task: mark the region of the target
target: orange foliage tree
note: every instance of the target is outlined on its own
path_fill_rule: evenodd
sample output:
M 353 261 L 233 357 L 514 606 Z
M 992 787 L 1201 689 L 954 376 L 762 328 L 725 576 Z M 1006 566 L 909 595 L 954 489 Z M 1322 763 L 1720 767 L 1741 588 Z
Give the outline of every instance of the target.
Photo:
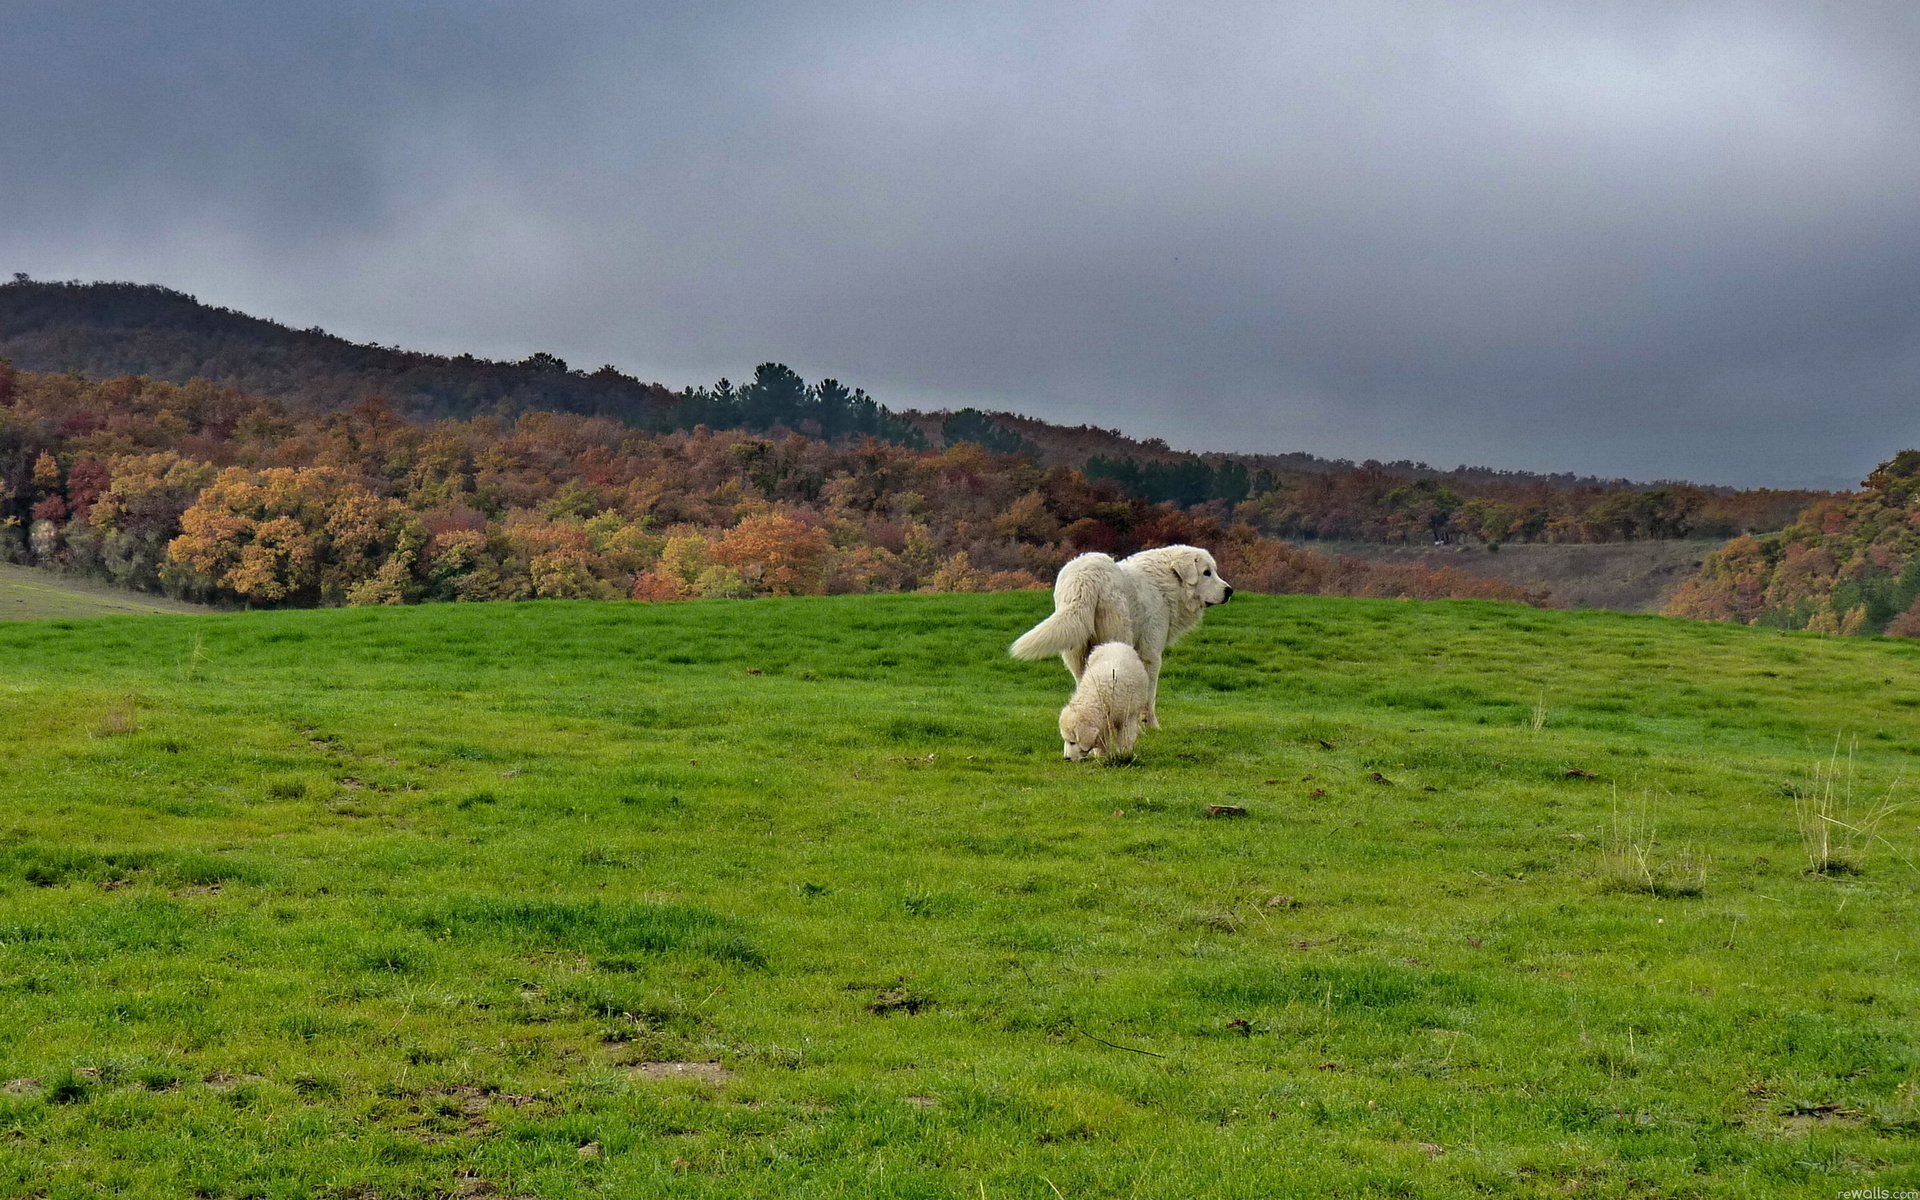
M 270 468 L 258 472 L 236 467 L 223 470 L 181 517 L 181 533 L 168 545 L 167 564 L 194 591 L 225 593 L 251 603 L 399 602 L 418 591 L 410 570 L 427 538 L 418 520 L 396 501 L 380 498 L 333 468 Z
M 833 548 L 824 530 L 784 510 L 754 509 L 711 545 L 711 562 L 735 570 L 753 595 L 793 596 L 825 594 L 828 575 L 828 559 Z

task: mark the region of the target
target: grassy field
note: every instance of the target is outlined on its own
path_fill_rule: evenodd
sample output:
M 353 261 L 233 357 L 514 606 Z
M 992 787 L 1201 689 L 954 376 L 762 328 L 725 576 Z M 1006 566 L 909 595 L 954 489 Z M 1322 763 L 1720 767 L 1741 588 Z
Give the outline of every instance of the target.
M 1520 1196 L 1832 1197 L 1850 1188 L 1920 1188 L 1916 933 L 1920 808 L 1897 809 L 1920 748 L 1920 645 L 1499 605 L 1241 597 L 1170 654 L 1159 731 L 1132 765 L 1065 764 L 1052 725 L 1069 683 L 1058 665 L 1009 662 L 1002 648 L 1049 605 L 1030 593 L 642 605 L 550 603 L 37 622 L 0 626 L 0 712 L 8 732 L 0 795 L 0 1195 L 167 1197 L 1011 1197 Z M 1803 828 L 1829 838 L 1812 874 Z
M 1505 543 L 1495 552 L 1480 544 L 1441 545 L 1325 542 L 1303 543 L 1308 548 L 1332 556 L 1352 556 L 1380 564 L 1457 569 L 1502 580 L 1531 591 L 1545 591 L 1558 607 L 1601 608 L 1629 612 L 1658 612 L 1670 593 L 1696 572 L 1707 555 L 1725 546 L 1726 538 L 1713 539 L 1650 539 L 1612 543 Z
M 0 620 L 31 620 L 140 614 L 209 612 L 205 607 L 142 594 L 27 567 L 0 562 Z

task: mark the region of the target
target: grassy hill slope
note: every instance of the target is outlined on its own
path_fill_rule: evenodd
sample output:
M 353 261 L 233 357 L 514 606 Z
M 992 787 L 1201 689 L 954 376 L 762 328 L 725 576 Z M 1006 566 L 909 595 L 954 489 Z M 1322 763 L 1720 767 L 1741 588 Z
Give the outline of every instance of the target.
M 46 622 L 0 627 L 0 708 L 10 735 L 0 895 L 0 1193 L 53 1195 L 702 1197 L 1833 1196 L 1839 1188 L 1920 1186 L 1914 810 L 1893 814 L 1870 840 L 1829 824 L 1844 871 L 1809 874 L 1793 795 L 1837 795 L 1831 816 L 1853 825 L 1920 755 L 1920 647 L 1605 613 L 1294 597 L 1236 599 L 1171 654 L 1158 732 L 1131 767 L 1061 763 L 1051 724 L 1068 682 L 1058 666 L 1007 661 L 1002 647 L 1047 608 L 1043 594 L 631 605 L 554 602 Z M 1836 734 L 1859 739 L 1851 764 L 1829 758 Z M 1246 819 L 1205 818 L 1206 804 L 1242 804 Z
M 138 614 L 211 612 L 207 607 L 134 592 L 46 571 L 0 562 L 0 620 L 35 620 L 51 618 L 78 618 Z

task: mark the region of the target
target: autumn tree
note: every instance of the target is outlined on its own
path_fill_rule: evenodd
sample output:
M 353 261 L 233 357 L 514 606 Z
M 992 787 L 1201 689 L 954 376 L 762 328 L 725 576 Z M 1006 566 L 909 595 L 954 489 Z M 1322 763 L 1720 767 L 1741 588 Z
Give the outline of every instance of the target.
M 212 465 L 166 451 L 154 454 L 118 456 L 105 468 L 106 484 L 66 536 L 77 570 L 103 575 L 120 586 L 151 592 L 162 588 L 161 570 L 168 544 L 179 531 L 180 520 L 218 473 Z
M 825 594 L 831 545 L 823 529 L 783 510 L 768 509 L 750 512 L 711 546 L 711 562 L 737 571 L 753 594 L 782 596 Z

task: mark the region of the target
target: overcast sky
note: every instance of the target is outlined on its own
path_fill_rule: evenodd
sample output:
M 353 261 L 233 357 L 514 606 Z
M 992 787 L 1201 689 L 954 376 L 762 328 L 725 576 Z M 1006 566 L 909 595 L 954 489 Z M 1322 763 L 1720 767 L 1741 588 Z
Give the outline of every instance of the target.
M 538 348 L 677 386 L 743 375 L 764 359 L 860 385 L 894 406 L 980 406 L 1117 427 L 1193 449 L 1284 451 L 1754 484 L 1847 485 L 1920 434 L 1920 5 L 1901 3 L 1306 2 L 697 3 L 336 0 L 332 3 L 0 0 L 0 272 L 160 282 L 261 316 L 410 348 L 516 358 Z

